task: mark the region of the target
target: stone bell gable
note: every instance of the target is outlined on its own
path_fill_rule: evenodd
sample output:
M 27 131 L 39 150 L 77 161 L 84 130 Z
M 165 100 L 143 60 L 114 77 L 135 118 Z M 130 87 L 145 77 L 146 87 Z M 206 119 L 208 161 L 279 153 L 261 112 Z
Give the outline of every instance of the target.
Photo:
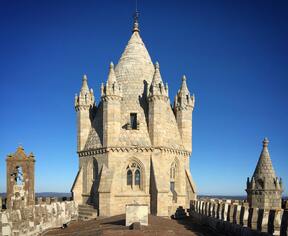
M 72 188 L 73 195 L 79 204 L 93 205 L 101 216 L 119 214 L 124 212 L 126 204 L 137 202 L 141 204 L 148 204 L 151 212 L 158 215 L 167 216 L 180 205 L 189 206 L 189 200 L 196 198 L 196 189 L 190 173 L 189 159 L 192 152 L 192 116 L 195 98 L 191 96 L 184 76 L 175 100 L 173 108 L 170 101 L 168 87 L 161 75 L 159 62 L 153 63 L 140 35 L 139 24 L 136 16 L 133 27 L 132 34 L 117 64 L 111 62 L 107 74 L 107 80 L 100 86 L 101 96 L 98 103 L 94 99 L 93 90 L 89 89 L 87 76 L 83 78 L 80 93 L 75 98 L 75 105 L 77 116 L 79 170 Z
M 26 155 L 22 146 L 19 146 L 15 153 L 8 155 L 6 159 L 7 171 L 7 192 L 6 190 L 7 197 L 7 201 L 6 205 L 8 209 L 17 209 L 25 207 L 29 205 L 34 205 L 35 201 L 34 182 L 34 171 L 35 159 L 33 153 Z
M 250 207 L 262 209 L 281 209 L 281 205 L 283 188 L 282 179 L 277 177 L 276 176 L 272 163 L 268 149 L 268 145 L 269 141 L 266 137 L 263 141 L 263 146 L 262 151 L 253 175 L 251 179 L 247 178 L 247 186 L 246 190 L 247 194 L 247 199 L 249 203 Z

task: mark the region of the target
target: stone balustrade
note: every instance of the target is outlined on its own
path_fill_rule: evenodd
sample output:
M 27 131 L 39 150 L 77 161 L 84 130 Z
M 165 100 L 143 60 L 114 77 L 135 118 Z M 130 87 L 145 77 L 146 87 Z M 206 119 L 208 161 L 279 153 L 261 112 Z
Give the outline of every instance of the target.
M 288 210 L 287 208 L 279 210 L 270 210 L 254 208 L 249 208 L 248 204 L 244 202 L 215 199 L 202 199 L 198 200 L 191 200 L 189 214 L 195 218 L 200 224 L 207 225 L 211 227 L 218 232 L 227 235 L 236 236 L 273 235 L 288 236 L 288 231 L 287 227 L 288 221 Z
M 0 211 L 0 236 L 9 236 L 16 235 L 20 236 L 25 235 L 38 235 L 42 232 L 50 228 L 61 227 L 69 222 L 74 219 L 77 219 L 78 213 L 78 208 L 77 204 L 73 201 L 58 201 L 57 198 L 36 198 L 36 205 L 27 206 L 27 207 L 15 210 L 9 209 Z

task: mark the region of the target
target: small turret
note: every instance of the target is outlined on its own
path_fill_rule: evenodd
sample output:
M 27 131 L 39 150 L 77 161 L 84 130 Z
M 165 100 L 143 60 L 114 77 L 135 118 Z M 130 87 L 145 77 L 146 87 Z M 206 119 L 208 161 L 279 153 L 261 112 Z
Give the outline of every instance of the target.
M 169 102 L 168 91 L 168 86 L 165 87 L 163 83 L 160 71 L 160 67 L 158 62 L 156 62 L 155 65 L 155 70 L 151 84 L 149 90 L 148 98 L 149 104 L 149 131 L 150 139 L 153 145 L 156 146 L 166 146 L 163 142 L 163 135 L 166 135 L 162 132 L 165 130 L 165 124 L 163 116 L 165 116 L 165 109 L 167 106 L 166 102 Z
M 283 189 L 282 186 L 282 180 L 277 178 L 274 170 L 268 149 L 268 145 L 269 141 L 266 137 L 263 141 L 263 146 L 261 154 L 254 172 L 251 182 L 247 182 L 247 189 L 246 189 L 248 201 L 251 207 L 256 207 L 262 209 L 281 209 L 281 201 Z
M 151 85 L 149 91 L 149 97 L 156 96 L 163 96 L 164 98 L 168 98 L 168 84 L 165 85 L 167 86 L 164 86 L 160 72 L 160 67 L 158 62 L 156 62 L 155 65 L 155 70 Z
M 86 75 L 84 75 L 82 81 L 82 86 L 80 90 L 79 97 L 76 93 L 75 96 L 75 109 L 77 113 L 77 126 L 78 131 L 77 140 L 77 150 L 79 151 L 83 150 L 87 140 L 91 126 L 92 114 L 95 107 L 95 100 L 94 96 L 93 89 L 89 89 L 88 83 L 87 80 L 88 80 Z
M 122 95 L 122 91 L 121 87 L 117 81 L 114 69 L 114 65 L 111 61 L 109 68 L 109 72 L 107 81 L 105 87 L 102 83 L 101 90 L 101 97 L 103 104 L 103 146 L 108 147 L 117 146 L 118 140 L 119 140 L 120 130 L 121 105 Z
M 183 74 L 181 86 L 175 98 L 174 105 L 174 111 L 176 118 L 178 126 L 179 131 L 182 138 L 182 140 L 184 147 L 187 151 L 192 152 L 192 114 L 194 107 L 195 101 L 195 97 L 194 95 L 190 96 L 190 93 L 187 86 L 186 80 L 186 76 L 184 75 Z
M 75 108 L 77 112 L 80 109 L 88 109 L 92 106 L 94 106 L 95 100 L 93 91 L 92 87 L 89 91 L 88 83 L 87 80 L 88 80 L 86 75 L 84 75 L 82 81 L 82 86 L 80 90 L 79 97 L 76 93 L 75 96 Z
M 111 62 L 109 68 L 109 72 L 107 81 L 105 87 L 102 83 L 101 88 L 101 95 L 102 97 L 109 96 L 115 96 L 122 97 L 122 91 L 121 87 L 117 81 L 114 69 L 114 65 L 113 62 Z

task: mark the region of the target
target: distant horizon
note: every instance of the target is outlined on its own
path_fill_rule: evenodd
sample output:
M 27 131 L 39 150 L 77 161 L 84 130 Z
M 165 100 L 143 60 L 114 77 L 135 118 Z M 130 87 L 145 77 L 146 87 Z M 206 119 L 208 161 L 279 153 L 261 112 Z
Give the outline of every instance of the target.
M 245 195 L 246 179 L 252 176 L 262 149 L 262 140 L 266 137 L 270 139 L 269 150 L 276 175 L 283 178 L 284 195 L 288 197 L 287 145 L 288 121 L 288 68 L 287 64 L 288 58 L 288 1 L 228 1 L 199 0 L 167 1 L 163 2 L 147 0 L 139 1 L 140 18 L 139 22 L 140 34 L 149 52 L 153 62 L 159 61 L 163 81 L 168 83 L 171 105 L 180 86 L 182 74 L 186 74 L 189 91 L 195 95 L 195 108 L 193 114 L 193 151 L 190 161 L 191 175 L 196 184 L 197 191 L 206 195 L 223 195 L 238 196 Z M 6 191 L 6 155 L 15 152 L 20 142 L 27 153 L 33 152 L 36 158 L 35 169 L 35 192 L 68 192 L 71 188 L 79 167 L 77 148 L 76 114 L 74 108 L 74 95 L 79 92 L 83 74 L 87 74 L 89 87 L 93 88 L 97 104 L 100 100 L 100 87 L 102 82 L 106 83 L 110 60 L 116 64 L 131 35 L 134 9 L 134 3 L 129 1 L 114 1 L 113 3 L 104 1 L 42 1 L 32 0 L 24 1 L 0 1 L 0 25 L 1 29 L 0 48 L 0 99 L 2 103 L 0 129 L 0 192 Z

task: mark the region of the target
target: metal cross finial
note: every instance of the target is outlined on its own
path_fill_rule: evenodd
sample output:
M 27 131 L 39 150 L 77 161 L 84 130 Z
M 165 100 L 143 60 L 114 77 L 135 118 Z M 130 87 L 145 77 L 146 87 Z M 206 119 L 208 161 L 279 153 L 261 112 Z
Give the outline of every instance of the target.
M 136 9 L 134 15 L 134 19 L 133 32 L 137 31 L 138 33 L 139 31 L 139 22 L 138 24 L 139 19 L 139 15 L 140 15 L 138 10 L 137 7 L 137 0 L 136 1 Z

